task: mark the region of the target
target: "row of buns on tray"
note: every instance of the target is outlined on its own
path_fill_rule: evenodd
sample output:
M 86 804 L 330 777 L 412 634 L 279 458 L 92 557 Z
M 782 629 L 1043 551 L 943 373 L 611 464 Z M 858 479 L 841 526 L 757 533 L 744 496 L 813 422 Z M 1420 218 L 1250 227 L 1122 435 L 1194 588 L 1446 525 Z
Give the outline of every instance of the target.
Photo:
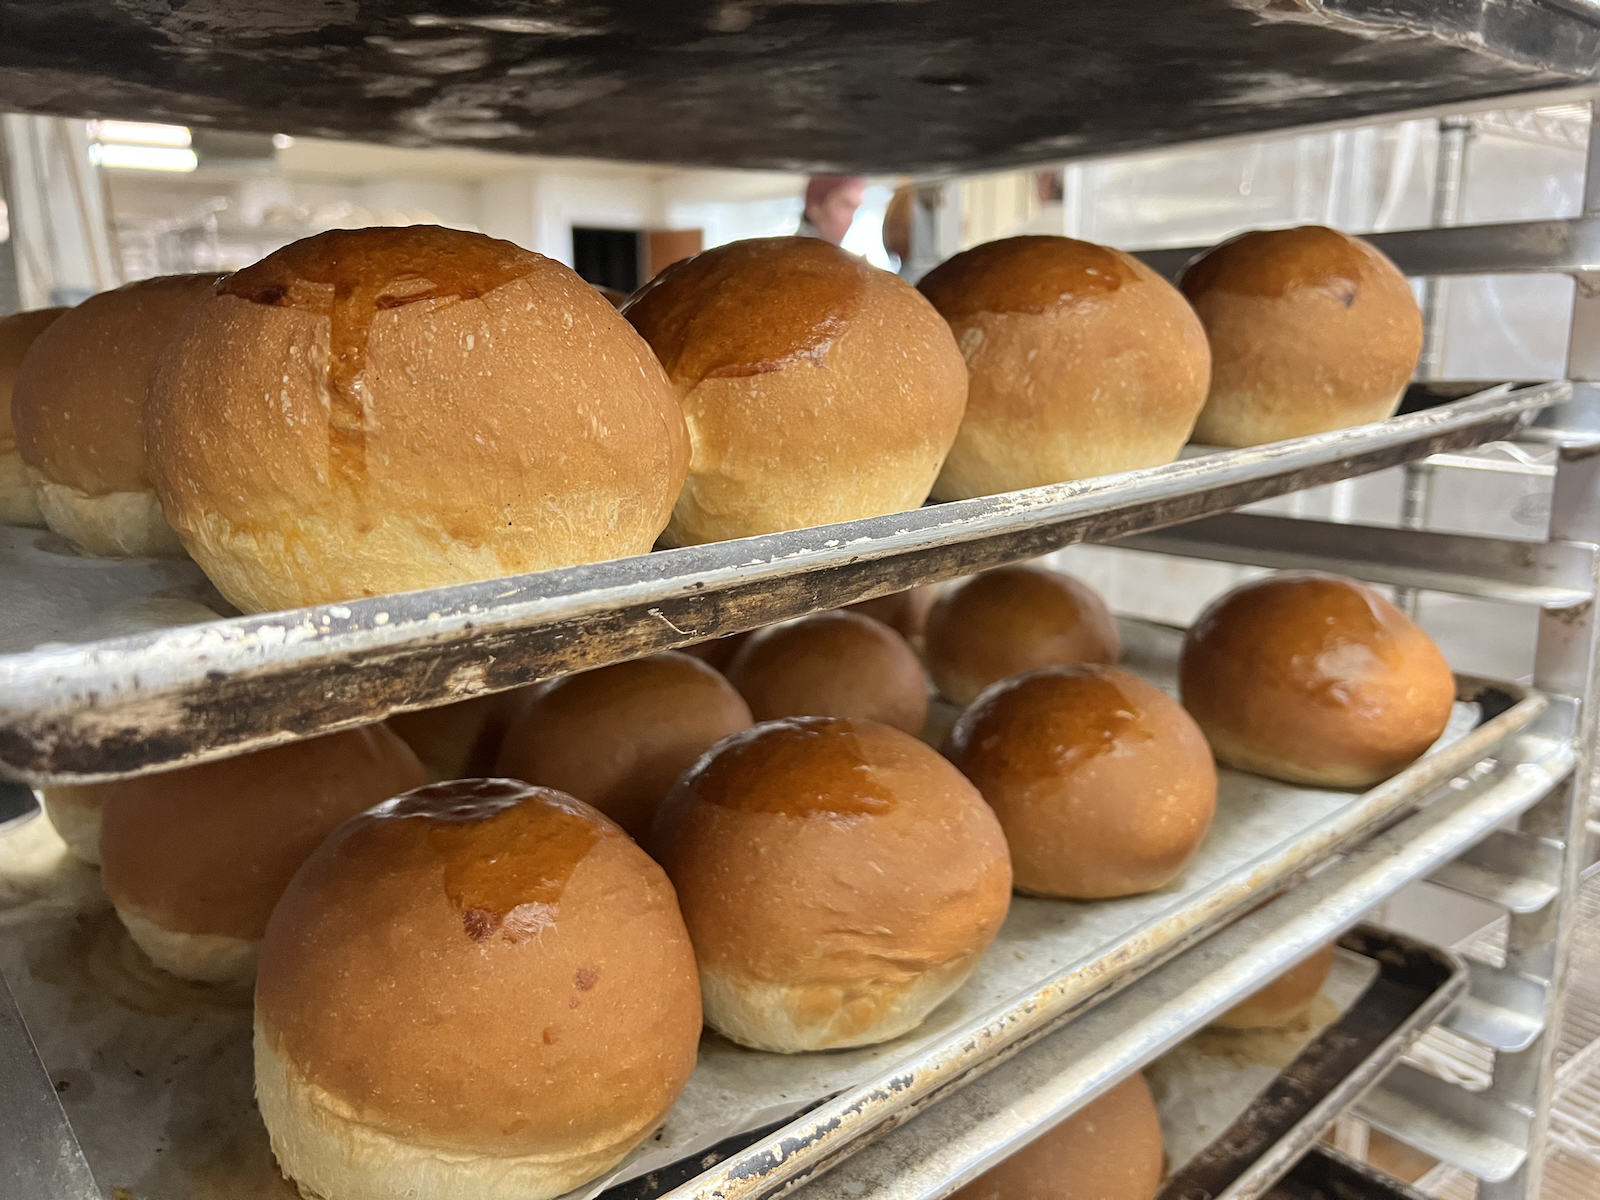
M 1380 420 L 1394 412 L 1421 350 L 1421 315 L 1403 275 L 1367 242 L 1321 227 L 1246 233 L 1191 261 L 1175 287 L 1128 253 L 1064 237 L 1018 237 L 977 246 L 936 267 L 916 288 L 816 238 L 759 239 L 719 246 L 671 266 L 616 308 L 561 263 L 480 234 L 420 226 L 332 231 L 294 243 L 229 276 L 170 276 L 131 284 L 68 309 L 22 314 L 0 323 L 0 383 L 13 382 L 0 452 L 0 508 L 8 521 L 41 520 L 92 554 L 190 554 L 234 607 L 252 613 L 451 584 L 866 517 L 1171 462 L 1188 440 L 1240 447 Z
M 307 1192 L 331 1200 L 454 1195 L 552 1197 L 604 1172 L 660 1124 L 694 1067 L 702 1022 L 746 1047 L 792 1053 L 874 1044 L 913 1030 L 970 975 L 997 934 L 1014 891 L 1089 902 L 1166 887 L 1195 856 L 1213 820 L 1220 762 L 1306 785 L 1363 787 L 1394 774 L 1438 739 L 1452 711 L 1454 678 L 1431 640 L 1370 587 L 1337 577 L 1289 572 L 1248 583 L 1215 600 L 1188 631 L 1180 660 L 1178 700 L 1120 668 L 1118 627 L 1097 595 L 1077 579 L 1021 565 L 567 678 L 160 775 L 45 793 L 52 821 L 102 864 L 103 882 L 132 937 L 164 968 L 199 979 L 255 981 L 256 1094 L 280 1167 Z M 1024 1200 L 1024 1179 L 1073 1163 L 1097 1200 L 1149 1200 L 1162 1173 L 1160 1136 L 1147 1088 L 1135 1078 L 973 1187 L 970 1199 Z M 1329 970 L 1330 947 L 1218 1019 L 1230 1028 L 1282 1023 L 1306 1009 Z

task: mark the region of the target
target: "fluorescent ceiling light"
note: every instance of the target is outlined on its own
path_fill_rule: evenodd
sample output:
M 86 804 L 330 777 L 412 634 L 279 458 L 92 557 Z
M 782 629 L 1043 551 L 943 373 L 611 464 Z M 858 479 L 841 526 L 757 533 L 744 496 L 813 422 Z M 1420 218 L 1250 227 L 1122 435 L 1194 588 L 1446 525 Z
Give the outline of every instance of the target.
M 186 172 L 195 170 L 198 162 L 195 152 L 187 148 L 142 145 L 92 144 L 89 148 L 89 158 L 91 162 L 106 168 Z
M 89 136 L 98 142 L 167 147 L 187 147 L 191 145 L 191 134 L 189 128 L 179 125 L 113 120 L 99 120 L 89 122 Z

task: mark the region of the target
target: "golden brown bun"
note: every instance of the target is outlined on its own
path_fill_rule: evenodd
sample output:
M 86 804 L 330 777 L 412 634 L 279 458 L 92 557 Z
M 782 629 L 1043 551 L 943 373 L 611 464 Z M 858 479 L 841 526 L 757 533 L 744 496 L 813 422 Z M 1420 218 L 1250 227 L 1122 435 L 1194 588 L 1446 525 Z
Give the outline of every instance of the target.
M 950 1200 L 1153 1200 L 1165 1171 L 1162 1135 L 1155 1102 L 1142 1075 L 1134 1074 L 955 1193 Z
M 656 817 L 654 851 L 672 879 L 696 951 L 707 1023 L 740 1044 L 782 1053 L 873 1044 L 906 1033 L 960 986 L 980 960 L 1008 911 L 1011 874 L 1004 838 L 993 814 L 959 772 L 915 738 L 870 721 L 797 717 L 760 725 L 723 741 L 676 784 Z
M 1238 587 L 1212 603 L 1188 631 L 1180 663 L 1181 697 L 1222 763 L 1291 782 L 1334 787 L 1365 787 L 1386 779 L 1421 755 L 1443 733 L 1452 710 L 1456 687 L 1450 668 L 1432 639 L 1371 587 L 1348 579 L 1306 572 L 1286 572 Z
M 1178 283 L 1205 326 L 1212 353 L 1211 389 L 1192 436 L 1202 444 L 1239 447 L 1298 437 L 1385 419 L 1394 413 L 1418 361 L 1422 343 L 1422 316 L 1408 282 L 1395 266 L 1368 242 L 1321 226 L 1247 233 L 1213 248 L 1187 265 Z
M 1211 361 L 1203 328 L 1184 298 L 1160 275 L 1122 251 L 1060 236 L 1021 236 L 982 244 L 954 256 L 927 274 L 918 286 L 949 323 L 970 372 L 967 415 L 931 494 L 938 500 L 957 500 L 1167 463 L 1176 459 L 1205 400 Z
M 886 625 L 858 613 L 836 610 L 764 629 L 743 646 L 728 669 L 728 679 L 749 704 L 754 720 L 765 721 L 794 716 L 826 716 L 870 719 L 914 735 L 924 727 L 928 707 L 928 683 L 914 652 L 904 638 Z
M 168 519 L 220 591 L 243 612 L 272 610 L 528 572 L 647 552 L 665 524 L 683 479 L 689 446 L 671 389 L 648 348 L 598 293 L 565 266 L 504 241 L 432 226 L 331 231 L 290 245 L 231 277 L 198 305 L 158 366 L 150 392 L 146 436 L 151 477 Z
M 723 636 L 680 648 L 680 652 L 685 653 L 700 659 L 719 671 L 725 671 L 743 645 L 752 635 L 752 630 Z
M 1150 892 L 1172 881 L 1200 848 L 1215 813 L 1217 774 L 1204 736 L 1182 707 L 1157 688 L 1116 668 L 1086 664 L 1044 668 L 1007 679 L 987 689 L 958 719 L 945 745 L 945 755 L 970 779 L 996 813 L 1010 845 L 1016 889 L 1033 894 L 1076 899 L 1097 899 Z
M 937 585 L 925 585 L 847 606 L 849 611 L 861 613 L 891 627 L 915 647 L 920 645 L 924 634 L 928 614 L 939 593 Z
M 0 318 L 0 524 L 42 527 L 44 522 L 18 448 L 10 411 L 15 380 L 24 354 L 43 330 L 67 310 L 57 307 L 16 313 Z
M 37 336 L 18 369 L 12 394 L 12 416 L 18 448 L 46 523 L 53 530 L 95 555 L 182 556 L 184 549 L 157 504 L 146 464 L 143 437 L 146 391 L 156 362 L 193 303 L 221 277 L 213 274 L 156 277 L 95 295 L 61 315 Z
M 1006 566 L 970 577 L 939 595 L 929 612 L 924 635 L 924 656 L 933 681 L 942 695 L 957 705 L 969 704 L 986 686 L 1019 672 L 1043 666 L 1082 663 L 1114 664 L 1121 654 L 1119 627 L 1104 602 L 1088 585 L 1062 572 L 1031 566 Z
M 90 785 L 102 801 L 101 855 L 103 884 L 125 924 L 160 967 L 192 979 L 248 978 L 254 966 L 254 945 L 261 939 L 274 906 L 298 867 L 329 833 L 351 815 L 426 781 L 426 773 L 408 747 L 386 726 L 376 725 L 285 745 L 229 759 L 123 781 Z
M 678 777 L 719 740 L 752 724 L 750 709 L 729 682 L 702 661 L 684 654 L 667 652 L 566 677 L 539 688 L 506 735 L 495 772 L 565 792 L 599 809 L 640 842 L 647 838 L 659 804 Z
M 86 863 L 98 866 L 100 862 L 99 845 L 102 803 L 100 788 L 93 786 L 57 786 L 42 788 L 39 793 L 44 813 L 73 856 Z
M 475 697 L 442 706 L 391 715 L 386 723 L 408 744 L 435 781 L 486 776 L 494 773 L 494 764 L 508 728 L 528 702 L 530 689 L 520 688 L 492 695 Z
M 787 237 L 733 242 L 671 265 L 631 298 L 624 313 L 655 350 L 678 393 L 692 446 L 688 478 L 663 540 L 672 545 L 696 544 L 905 511 L 922 505 L 960 424 L 966 393 L 965 370 L 949 330 L 930 305 L 907 283 L 820 239 Z
M 1306 1011 L 1328 978 L 1335 956 L 1335 946 L 1330 944 L 1302 961 L 1213 1020 L 1210 1025 L 1214 1028 L 1243 1030 L 1285 1025 Z
M 262 946 L 255 1010 L 256 1094 L 278 1163 L 306 1194 L 334 1200 L 548 1199 L 607 1170 L 662 1121 L 695 1065 L 702 1020 L 692 952 L 668 879 L 643 851 L 597 811 L 557 792 L 506 780 L 468 780 L 420 788 L 346 822 L 300 869 L 274 913 Z

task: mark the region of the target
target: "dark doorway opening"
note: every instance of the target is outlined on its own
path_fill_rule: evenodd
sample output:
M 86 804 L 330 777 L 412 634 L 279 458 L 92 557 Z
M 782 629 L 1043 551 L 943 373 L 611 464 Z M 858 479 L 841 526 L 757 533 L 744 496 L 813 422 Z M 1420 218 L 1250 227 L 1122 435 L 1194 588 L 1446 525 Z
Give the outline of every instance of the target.
M 633 292 L 640 284 L 640 253 L 641 235 L 639 231 L 582 227 L 574 226 L 572 232 L 575 270 L 580 277 L 593 285 L 612 288 L 625 294 Z

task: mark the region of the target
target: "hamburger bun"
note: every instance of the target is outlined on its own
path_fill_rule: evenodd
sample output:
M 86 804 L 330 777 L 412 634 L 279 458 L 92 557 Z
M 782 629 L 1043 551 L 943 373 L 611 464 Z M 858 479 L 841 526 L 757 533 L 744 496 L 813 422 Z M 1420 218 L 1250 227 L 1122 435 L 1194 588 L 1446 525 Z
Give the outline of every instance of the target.
M 1016 889 L 1035 895 L 1085 900 L 1141 894 L 1161 888 L 1177 877 L 1201 846 L 1214 815 L 1218 782 L 1210 751 L 1198 727 L 1176 702 L 1154 686 L 1115 668 L 1086 664 L 1043 668 L 1009 678 L 986 689 L 958 719 L 945 745 L 945 755 L 978 789 L 997 816 L 1009 843 Z
M 548 1200 L 607 1170 L 660 1124 L 695 1066 L 701 1023 L 693 954 L 669 884 L 657 865 L 611 821 L 567 795 L 506 780 L 468 780 L 429 785 L 347 820 L 299 870 L 272 916 L 262 948 L 255 1002 L 255 1094 L 279 1167 L 304 1195 L 328 1200 Z
M 254 974 L 257 950 L 276 902 L 298 867 L 334 828 L 356 813 L 427 780 L 423 768 L 402 741 L 382 724 L 298 742 L 224 760 L 97 786 L 103 804 L 100 843 L 103 884 L 130 936 L 159 967 L 184 978 L 212 982 L 247 982 Z
M 915 288 L 818 238 L 780 237 L 729 243 L 671 265 L 631 297 L 623 312 L 659 356 L 681 403 L 692 446 L 688 477 L 663 540 L 670 546 L 690 545 L 906 511 L 922 505 L 961 422 L 966 392 L 965 368 L 948 328 Z
M 666 652 L 565 677 L 537 688 L 504 740 L 495 772 L 561 791 L 594 806 L 642 843 L 648 836 L 658 807 L 676 779 L 719 740 L 752 724 L 750 709 L 729 682 L 705 663 L 685 654 Z
M 1071 575 L 1037 566 L 1008 566 L 977 574 L 942 592 L 929 610 L 924 636 L 924 656 L 933 682 L 944 697 L 956 705 L 967 705 L 988 685 L 1023 671 L 1044 666 L 1083 663 L 1115 664 L 1121 653 L 1120 635 L 1115 618 L 1095 591 Z
M 752 630 L 714 638 L 680 648 L 680 652 L 700 659 L 719 671 L 725 671 L 741 647 L 750 638 Z
M 386 723 L 407 743 L 435 781 L 488 776 L 494 773 L 494 765 L 509 726 L 529 700 L 529 688 L 518 688 L 490 695 L 478 696 L 437 707 L 392 714 Z
M 1154 1200 L 1165 1170 L 1162 1134 L 1155 1102 L 1143 1076 L 1135 1073 L 956 1192 L 951 1200 Z
M 152 480 L 168 518 L 197 562 L 232 604 L 248 613 L 446 585 L 646 553 L 665 524 L 684 477 L 689 445 L 669 385 L 644 343 L 593 288 L 556 261 L 482 235 L 431 226 L 330 231 L 289 245 L 231 277 L 204 297 L 164 355 L 152 381 L 145 435 Z
M 673 884 L 696 952 L 707 1024 L 740 1044 L 774 1052 L 798 1052 L 867 1045 L 889 1040 L 914 1028 L 967 978 L 996 934 L 1008 909 L 1012 878 L 1004 838 L 993 814 L 968 782 L 936 753 L 909 735 L 869 721 L 809 717 L 767 722 L 724 740 L 679 780 L 658 813 L 652 842 Z
M 728 668 L 728 679 L 748 703 L 755 721 L 766 721 L 795 716 L 845 717 L 872 720 L 914 735 L 922 729 L 928 712 L 928 684 L 917 657 L 905 639 L 887 625 L 859 613 L 837 610 L 766 628 L 745 644 Z
M 1205 733 L 1219 762 L 1293 783 L 1350 788 L 1368 787 L 1389 777 L 1424 753 L 1446 729 L 1455 696 L 1455 681 L 1446 661 L 1430 637 L 1373 588 L 1352 580 L 1309 572 L 1285 572 L 1240 586 L 1214 601 L 1197 619 L 1186 636 L 1178 671 L 1183 703 Z
M 91 296 L 53 321 L 35 339 L 17 370 L 11 405 L 17 446 L 45 521 L 51 529 L 93 555 L 181 557 L 185 550 L 163 515 L 152 486 L 144 449 L 146 394 L 154 366 L 190 308 L 220 277 L 213 274 L 156 277 Z
M 44 813 L 73 856 L 90 865 L 100 865 L 100 836 L 102 816 L 102 791 L 105 785 L 79 785 L 75 786 L 53 786 L 40 789 L 39 794 Z
M 928 614 L 939 593 L 939 586 L 930 584 L 849 605 L 846 610 L 867 616 L 886 624 L 900 634 L 915 648 L 921 645 Z
M 1307 1011 L 1329 976 L 1335 955 L 1335 945 L 1331 944 L 1306 958 L 1213 1020 L 1211 1028 L 1242 1030 L 1282 1026 L 1293 1021 Z
M 12 396 L 16 377 L 23 357 L 38 335 L 67 310 L 57 307 L 16 313 L 0 318 L 0 524 L 40 527 L 45 524 L 18 448 L 11 414 Z
M 1248 233 L 1218 245 L 1187 264 L 1178 283 L 1204 325 L 1212 353 L 1210 390 L 1192 436 L 1197 443 L 1240 448 L 1383 420 L 1395 412 L 1420 356 L 1423 334 L 1421 311 L 1406 279 L 1386 257 L 1366 241 L 1319 225 Z
M 932 492 L 936 500 L 958 500 L 1167 463 L 1177 458 L 1205 401 L 1211 361 L 1204 331 L 1183 296 L 1156 272 L 1122 251 L 1060 236 L 1021 236 L 985 243 L 955 255 L 925 275 L 918 286 L 948 322 L 965 359 L 969 380 L 968 404 L 961 428 Z

